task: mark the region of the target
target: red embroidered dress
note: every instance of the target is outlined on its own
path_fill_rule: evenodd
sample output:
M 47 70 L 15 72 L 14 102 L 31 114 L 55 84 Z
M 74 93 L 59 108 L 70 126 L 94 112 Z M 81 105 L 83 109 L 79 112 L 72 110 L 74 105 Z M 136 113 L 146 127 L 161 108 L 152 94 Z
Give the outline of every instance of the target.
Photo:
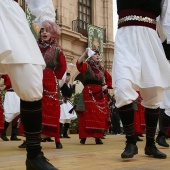
M 102 85 L 107 84 L 108 88 L 112 88 L 112 79 L 110 75 L 107 71 L 102 68 L 100 64 L 96 64 L 91 59 L 88 63 L 84 63 L 78 64 L 78 61 L 77 64 L 77 68 L 79 72 L 83 73 L 84 81 L 84 87 L 83 92 L 85 104 L 85 111 L 81 112 L 78 116 L 78 121 L 79 137 L 80 139 L 88 137 L 102 138 L 105 130 L 108 129 L 108 122 L 107 122 L 110 118 L 110 114 L 107 95 L 104 94 L 102 90 Z
M 0 90 L 0 136 L 4 128 L 4 117 L 3 112 L 4 114 L 3 103 L 2 94 Z M 6 85 L 6 89 L 10 88 L 10 80 L 8 76 L 9 75 L 3 75 L 1 76 L 0 77 L 0 78 L 4 79 L 4 84 Z
M 38 39 L 38 44 L 42 53 L 43 56 L 46 63 L 46 67 L 43 72 L 43 88 L 42 109 L 42 114 L 43 118 L 42 123 L 43 125 L 42 134 L 53 137 L 56 137 L 58 141 L 55 142 L 59 142 L 60 126 L 59 120 L 60 116 L 60 108 L 57 84 L 57 79 L 61 79 L 64 74 L 66 70 L 66 60 L 62 50 L 60 46 L 58 46 L 55 40 L 51 39 L 49 43 L 43 42 L 40 37 L 40 39 Z

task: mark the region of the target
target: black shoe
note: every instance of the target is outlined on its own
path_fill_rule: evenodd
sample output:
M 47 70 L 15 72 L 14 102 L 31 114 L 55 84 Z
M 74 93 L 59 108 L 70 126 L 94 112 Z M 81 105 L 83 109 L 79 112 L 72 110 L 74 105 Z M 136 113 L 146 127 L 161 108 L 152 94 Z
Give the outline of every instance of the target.
M 2 140 L 5 141 L 9 141 L 9 140 L 5 134 L 2 134 L 1 137 Z
M 42 142 L 54 142 L 54 140 L 53 140 L 49 137 L 47 138 L 45 138 L 40 141 Z
M 61 136 L 60 134 L 60 138 L 63 138 L 62 134 Z
M 157 136 L 156 141 L 157 144 L 158 142 L 158 145 L 165 147 L 169 147 L 169 144 L 167 143 L 165 138 L 167 137 L 163 136 Z
M 155 145 L 155 144 L 150 145 L 152 146 L 146 146 L 145 149 L 145 154 L 149 156 L 153 156 L 155 158 L 164 159 L 168 156 L 167 155 L 159 151 Z
M 26 148 L 26 141 L 22 141 L 24 142 L 22 144 L 17 147 L 19 148 Z
M 18 136 L 11 136 L 10 140 L 13 141 L 20 141 L 22 140 L 16 137 Z
M 63 135 L 63 138 L 72 138 L 67 135 Z
M 56 142 L 56 148 L 58 149 L 62 149 L 63 147 L 61 143 L 60 142 Z
M 80 141 L 81 144 L 85 144 L 86 140 L 86 138 L 82 138 Z
M 95 139 L 96 144 L 103 144 L 102 140 L 98 138 Z
M 54 142 L 54 140 L 53 140 L 49 137 L 50 138 L 46 138 L 46 141 L 50 142 Z
M 55 141 L 50 138 L 45 139 L 49 142 L 53 142 Z
M 46 138 L 42 139 L 41 138 L 41 142 L 47 142 Z
M 143 139 L 141 139 L 138 137 L 135 139 L 138 141 L 143 141 Z
M 127 143 L 124 151 L 121 155 L 121 158 L 134 158 L 132 157 L 138 153 L 138 149 L 136 145 L 135 144 Z
M 54 167 L 51 163 L 47 162 L 50 161 L 46 158 L 45 158 L 43 153 L 40 153 L 39 155 L 32 159 L 27 158 L 26 163 L 26 170 L 58 170 L 58 169 Z

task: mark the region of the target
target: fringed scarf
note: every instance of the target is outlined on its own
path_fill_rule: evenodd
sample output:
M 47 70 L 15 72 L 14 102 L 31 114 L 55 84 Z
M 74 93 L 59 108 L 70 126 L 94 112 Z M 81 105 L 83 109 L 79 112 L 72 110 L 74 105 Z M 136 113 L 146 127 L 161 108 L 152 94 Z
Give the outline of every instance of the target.
M 57 57 L 59 56 L 56 56 L 56 48 L 61 48 L 59 47 L 58 46 L 56 40 L 53 38 L 49 38 L 51 39 L 47 42 L 43 41 L 41 37 L 39 38 L 38 38 L 37 42 L 39 46 L 40 50 L 47 65 L 47 69 L 49 65 L 49 68 L 54 69 L 56 66 L 57 68 L 58 63 L 57 62 Z
M 86 63 L 88 63 L 91 69 L 90 74 L 91 77 L 93 77 L 93 79 L 99 81 L 104 82 L 105 80 L 104 73 L 104 69 L 101 65 L 100 62 L 95 62 L 91 59 Z

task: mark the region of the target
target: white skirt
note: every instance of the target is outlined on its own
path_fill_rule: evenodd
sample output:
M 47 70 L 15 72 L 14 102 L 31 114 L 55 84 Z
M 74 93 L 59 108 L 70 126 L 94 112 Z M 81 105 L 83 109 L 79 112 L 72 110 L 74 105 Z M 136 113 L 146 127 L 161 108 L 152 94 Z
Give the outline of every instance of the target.
M 113 86 L 116 86 L 116 81 L 120 79 L 127 79 L 136 85 L 141 88 L 146 88 L 158 86 L 164 88 L 170 88 L 170 67 L 169 63 L 166 58 L 161 42 L 158 36 L 156 31 L 150 28 L 141 26 L 128 26 L 118 29 L 115 41 L 115 46 L 113 66 L 112 75 L 113 82 Z
M 5 121 L 10 122 L 17 116 L 20 114 L 20 99 L 16 93 L 14 92 L 8 92 L 8 90 L 5 94 L 4 105 L 4 111 Z
M 67 103 L 62 103 L 64 104 L 60 105 L 60 123 L 69 123 L 72 121 L 70 120 L 75 120 L 77 117 L 77 115 L 75 111 L 73 109 L 73 111 L 70 115 L 69 111 L 73 108 L 73 105 L 69 102 L 71 101 L 67 101 Z
M 36 41 L 30 29 L 26 16 L 24 12 L 19 5 L 19 4 L 12 0 L 0 0 L 0 35 L 1 39 L 0 44 L 0 71 L 1 73 L 5 73 L 4 67 L 3 64 L 7 64 L 26 63 L 39 64 L 43 66 L 44 68 L 45 64 L 45 63 L 38 46 Z

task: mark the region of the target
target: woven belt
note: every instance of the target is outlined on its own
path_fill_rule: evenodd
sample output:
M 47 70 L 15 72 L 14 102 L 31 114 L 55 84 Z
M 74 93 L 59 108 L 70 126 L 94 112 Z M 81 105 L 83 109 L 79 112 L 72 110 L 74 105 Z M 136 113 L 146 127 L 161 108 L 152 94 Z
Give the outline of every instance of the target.
M 133 9 L 128 9 L 119 11 L 118 14 L 119 15 L 118 28 L 119 28 L 127 26 L 142 26 L 151 28 L 155 30 L 156 30 L 156 14 L 152 12 L 145 11 L 140 9 L 135 9 L 135 8 Z
M 139 21 L 148 23 L 152 24 L 156 24 L 156 20 L 149 17 L 145 17 L 134 15 L 128 15 L 130 16 L 126 16 L 120 19 L 119 18 L 118 24 L 119 24 L 129 21 Z

